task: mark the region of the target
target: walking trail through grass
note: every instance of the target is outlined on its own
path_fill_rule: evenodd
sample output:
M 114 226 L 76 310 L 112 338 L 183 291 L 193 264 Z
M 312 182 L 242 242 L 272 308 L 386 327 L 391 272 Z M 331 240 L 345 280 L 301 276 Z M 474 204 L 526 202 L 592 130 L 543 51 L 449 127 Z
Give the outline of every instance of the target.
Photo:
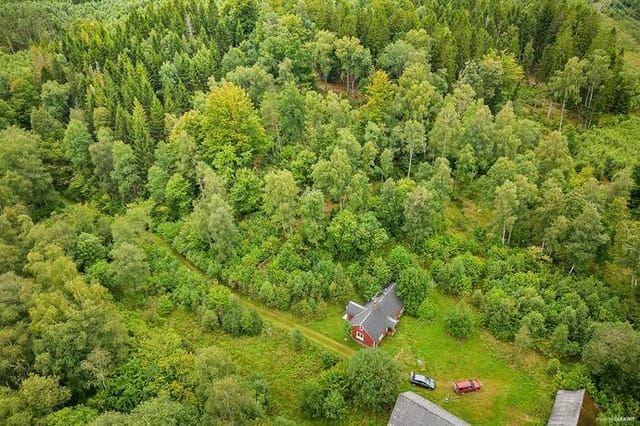
M 278 327 L 287 330 L 297 329 L 309 340 L 333 352 L 346 359 L 350 358 L 356 351 L 352 348 L 347 346 L 321 333 L 310 328 L 286 314 L 276 310 L 265 307 L 254 302 L 236 292 L 234 292 L 243 306 L 253 309 L 263 318 Z M 197 267 L 182 255 L 175 251 L 169 243 L 159 235 L 149 232 L 148 235 L 153 241 L 168 248 L 172 254 L 181 264 L 211 281 L 211 277 Z

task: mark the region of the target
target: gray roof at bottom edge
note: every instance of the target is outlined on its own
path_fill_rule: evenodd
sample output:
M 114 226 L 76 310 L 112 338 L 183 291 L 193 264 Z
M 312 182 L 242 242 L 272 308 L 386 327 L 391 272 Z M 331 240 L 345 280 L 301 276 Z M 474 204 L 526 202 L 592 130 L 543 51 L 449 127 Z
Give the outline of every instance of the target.
M 470 424 L 460 419 L 447 411 L 443 408 L 413 392 L 405 392 L 399 395 L 388 423 L 389 426 L 470 426 Z
M 585 393 L 585 389 L 571 391 L 567 390 L 558 390 L 553 407 L 551 415 L 547 424 L 549 426 L 566 426 L 577 425 L 579 420 L 580 414 L 582 407 Z

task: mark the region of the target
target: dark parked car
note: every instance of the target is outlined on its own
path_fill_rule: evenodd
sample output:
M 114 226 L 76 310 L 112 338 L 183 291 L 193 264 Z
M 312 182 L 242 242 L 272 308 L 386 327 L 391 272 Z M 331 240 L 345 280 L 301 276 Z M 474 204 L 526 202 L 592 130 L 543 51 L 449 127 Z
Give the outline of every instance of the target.
M 481 382 L 477 379 L 468 379 L 470 380 L 459 381 L 453 383 L 453 389 L 456 394 L 460 394 L 465 393 L 477 391 L 481 389 Z
M 415 374 L 412 370 L 410 378 L 410 383 L 415 386 L 419 386 L 430 390 L 434 390 L 436 385 L 435 380 L 431 378 L 421 375 Z

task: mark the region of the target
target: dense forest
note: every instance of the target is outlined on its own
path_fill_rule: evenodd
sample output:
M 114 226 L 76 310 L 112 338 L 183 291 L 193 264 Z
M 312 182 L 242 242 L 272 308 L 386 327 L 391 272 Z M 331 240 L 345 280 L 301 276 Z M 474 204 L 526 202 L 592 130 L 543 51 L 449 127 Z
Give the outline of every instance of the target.
M 551 401 L 557 389 L 587 388 L 607 416 L 640 416 L 640 115 L 639 74 L 615 20 L 640 8 L 638 1 L 595 2 L 576 0 L 164 0 L 8 1 L 0 5 L 0 423 L 9 425 L 136 424 L 298 424 L 315 421 L 360 424 L 362 413 L 376 412 L 371 424 L 385 423 L 411 363 L 382 349 L 358 351 L 348 360 L 307 340 L 299 330 L 283 332 L 260 316 L 262 308 L 313 326 L 340 316 L 348 300 L 368 300 L 392 281 L 420 334 L 442 316 L 446 338 L 462 344 L 473 336 L 516 354 L 507 365 L 530 356 L 543 361 L 540 398 Z M 528 418 L 490 417 L 491 406 L 466 420 L 475 424 L 546 423 L 548 408 L 521 408 Z M 295 366 L 297 382 L 282 383 L 243 351 L 279 351 L 269 363 Z M 443 312 L 439 300 L 455 303 Z

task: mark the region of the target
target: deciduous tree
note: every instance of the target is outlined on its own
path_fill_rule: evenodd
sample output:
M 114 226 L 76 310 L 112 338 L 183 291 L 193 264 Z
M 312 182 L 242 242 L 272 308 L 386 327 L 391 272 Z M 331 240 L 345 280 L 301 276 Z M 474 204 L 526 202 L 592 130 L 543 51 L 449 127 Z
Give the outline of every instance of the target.
M 281 171 L 271 172 L 265 176 L 264 198 L 264 208 L 266 213 L 270 215 L 282 232 L 291 235 L 293 231 L 293 224 L 295 217 L 298 201 L 298 194 L 299 190 L 291 172 L 287 170 L 279 170 Z
M 366 409 L 381 410 L 393 403 L 397 396 L 400 384 L 400 369 L 398 363 L 385 352 L 375 348 L 358 351 L 350 360 L 347 370 L 351 392 L 355 403 Z

